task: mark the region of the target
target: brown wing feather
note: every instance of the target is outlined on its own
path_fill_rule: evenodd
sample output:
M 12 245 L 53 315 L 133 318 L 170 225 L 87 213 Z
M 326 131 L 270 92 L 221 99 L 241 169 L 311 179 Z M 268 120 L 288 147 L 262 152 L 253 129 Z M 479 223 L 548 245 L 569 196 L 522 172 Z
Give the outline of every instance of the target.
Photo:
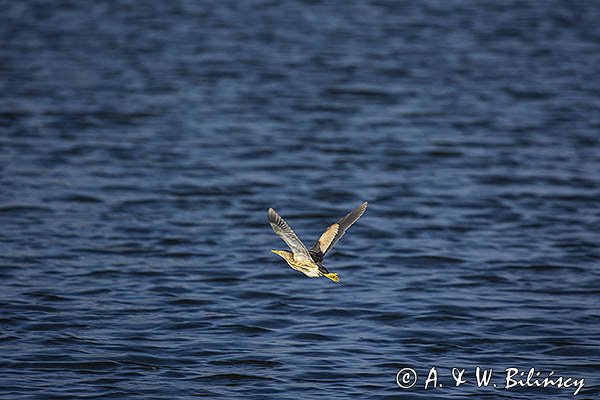
M 334 223 L 325 230 L 311 250 L 313 251 L 320 252 L 324 254 L 334 240 L 339 231 L 340 225 L 336 223 Z
M 351 226 L 360 218 L 367 208 L 368 203 L 364 202 L 358 207 L 340 219 L 335 223 L 328 227 L 311 249 L 310 252 L 313 258 L 321 260 L 335 245 L 343 236 L 347 230 Z
M 274 231 L 288 246 L 292 251 L 295 259 L 299 261 L 303 261 L 311 259 L 308 251 L 306 247 L 287 223 L 273 208 L 269 208 L 268 213 L 268 219 L 271 226 Z

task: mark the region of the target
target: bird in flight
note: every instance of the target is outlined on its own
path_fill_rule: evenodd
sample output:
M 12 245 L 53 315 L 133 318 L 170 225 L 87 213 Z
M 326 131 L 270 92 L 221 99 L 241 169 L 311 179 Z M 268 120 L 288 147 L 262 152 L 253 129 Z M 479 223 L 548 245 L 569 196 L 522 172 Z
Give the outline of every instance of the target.
M 364 202 L 358 207 L 327 228 L 309 251 L 286 222 L 273 208 L 269 208 L 268 213 L 268 219 L 271 226 L 274 231 L 288 246 L 293 251 L 279 250 L 270 250 L 274 253 L 279 255 L 288 263 L 291 268 L 300 272 L 309 277 L 325 277 L 335 282 L 339 282 L 339 278 L 337 273 L 330 273 L 323 264 L 323 258 L 333 247 L 351 226 L 360 218 L 367 208 L 368 203 Z

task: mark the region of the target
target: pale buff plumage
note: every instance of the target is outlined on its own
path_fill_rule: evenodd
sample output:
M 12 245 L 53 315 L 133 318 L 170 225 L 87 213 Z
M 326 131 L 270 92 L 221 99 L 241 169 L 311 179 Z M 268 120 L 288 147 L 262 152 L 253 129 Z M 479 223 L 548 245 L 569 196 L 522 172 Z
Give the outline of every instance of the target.
M 330 273 L 323 264 L 323 258 L 339 240 L 345 233 L 350 226 L 360 218 L 365 211 L 368 203 L 364 203 L 328 227 L 309 251 L 282 217 L 272 207 L 268 211 L 268 217 L 270 225 L 274 231 L 288 246 L 293 251 L 274 250 L 270 250 L 274 253 L 279 255 L 288 263 L 291 268 L 300 272 L 309 277 L 325 277 L 335 282 L 339 282 L 339 276 L 335 273 Z

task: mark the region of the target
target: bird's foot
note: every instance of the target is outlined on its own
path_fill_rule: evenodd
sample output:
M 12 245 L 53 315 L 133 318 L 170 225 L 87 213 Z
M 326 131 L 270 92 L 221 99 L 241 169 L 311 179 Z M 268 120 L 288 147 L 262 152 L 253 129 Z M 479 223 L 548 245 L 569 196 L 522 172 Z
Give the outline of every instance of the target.
M 324 274 L 323 276 L 337 283 L 339 282 L 339 278 L 337 273 L 326 273 L 328 274 Z

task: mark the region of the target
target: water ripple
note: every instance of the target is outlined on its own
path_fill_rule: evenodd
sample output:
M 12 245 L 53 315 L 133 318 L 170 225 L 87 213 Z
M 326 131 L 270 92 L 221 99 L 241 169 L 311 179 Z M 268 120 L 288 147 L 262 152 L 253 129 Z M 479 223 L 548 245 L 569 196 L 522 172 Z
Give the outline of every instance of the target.
M 599 296 L 600 224 L 600 145 L 599 9 L 590 2 L 443 2 L 439 1 L 283 2 L 246 1 L 242 2 L 53 2 L 7 2 L 0 14 L 1 61 L 0 66 L 0 247 L 0 399 L 134 398 L 171 399 L 211 398 L 444 399 L 454 398 L 549 399 L 573 397 L 569 390 L 552 388 L 483 389 L 472 383 L 456 388 L 444 370 L 454 367 L 483 368 L 531 367 L 587 380 L 580 398 L 597 398 Z M 264 216 L 268 206 L 277 208 L 309 247 L 329 224 L 366 199 L 370 208 L 326 260 L 327 268 L 340 274 L 341 283 L 303 277 L 268 251 L 286 246 L 271 231 Z M 400 368 L 413 367 L 422 379 L 432 365 L 440 368 L 444 388 L 400 390 L 394 379 Z

